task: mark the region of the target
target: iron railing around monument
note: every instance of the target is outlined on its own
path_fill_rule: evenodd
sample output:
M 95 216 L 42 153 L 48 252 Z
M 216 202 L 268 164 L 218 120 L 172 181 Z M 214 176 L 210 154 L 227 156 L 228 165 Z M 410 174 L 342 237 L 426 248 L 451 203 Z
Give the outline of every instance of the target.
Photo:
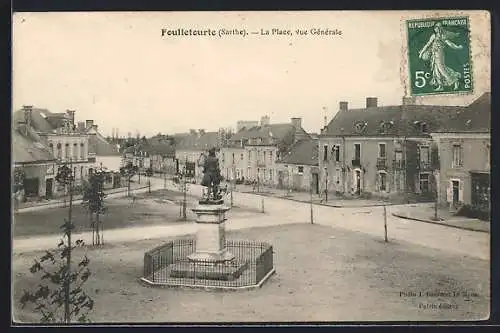
M 227 262 L 214 264 L 213 262 L 201 260 L 191 261 L 188 256 L 194 253 L 196 248 L 196 241 L 192 239 L 178 239 L 166 243 L 145 253 L 144 258 L 144 279 L 156 284 L 161 284 L 175 286 L 199 286 L 229 288 L 245 287 L 258 285 L 274 270 L 273 253 L 272 245 L 262 242 L 226 240 L 225 244 L 227 251 L 235 257 Z

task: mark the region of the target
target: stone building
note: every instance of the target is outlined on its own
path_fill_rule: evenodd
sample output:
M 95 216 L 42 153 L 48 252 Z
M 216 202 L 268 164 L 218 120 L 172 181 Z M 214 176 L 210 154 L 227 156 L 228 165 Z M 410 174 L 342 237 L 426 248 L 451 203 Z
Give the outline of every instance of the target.
M 451 119 L 466 108 L 459 106 L 414 105 L 410 99 L 403 99 L 402 105 L 392 106 L 379 106 L 377 98 L 367 97 L 365 108 L 349 109 L 347 102 L 340 102 L 338 111 L 332 120 L 322 131 L 319 137 L 319 152 L 320 186 L 321 191 L 335 192 L 345 195 L 375 194 L 381 196 L 396 195 L 414 196 L 424 199 L 432 199 L 436 189 L 433 175 L 438 168 L 437 163 L 438 157 L 432 138 L 431 133 L 447 128 Z
M 276 163 L 277 176 L 277 187 L 297 191 L 308 191 L 312 190 L 314 194 L 319 194 L 318 158 L 318 139 L 304 139 L 297 142 L 291 146 L 289 150 L 284 153 Z

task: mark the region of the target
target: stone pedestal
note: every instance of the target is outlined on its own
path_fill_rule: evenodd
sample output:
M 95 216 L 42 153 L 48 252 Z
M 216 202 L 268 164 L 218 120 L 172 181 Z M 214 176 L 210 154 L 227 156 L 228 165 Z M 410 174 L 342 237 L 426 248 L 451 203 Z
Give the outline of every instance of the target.
M 230 208 L 221 203 L 211 204 L 200 202 L 198 206 L 191 210 L 197 214 L 196 225 L 197 223 L 196 244 L 196 249 L 194 253 L 188 256 L 188 259 L 199 264 L 214 264 L 227 262 L 232 260 L 236 257 L 227 251 L 225 244 L 225 223 L 226 219 L 225 214 Z

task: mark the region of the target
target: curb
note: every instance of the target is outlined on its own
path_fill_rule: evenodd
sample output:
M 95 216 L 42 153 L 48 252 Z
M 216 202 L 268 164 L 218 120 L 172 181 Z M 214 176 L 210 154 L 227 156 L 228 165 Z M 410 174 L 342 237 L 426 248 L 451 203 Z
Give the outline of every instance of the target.
M 404 219 L 427 223 L 429 224 L 433 224 L 445 226 L 463 230 L 478 232 L 486 233 L 490 233 L 490 231 L 482 230 L 474 228 L 461 226 L 454 225 L 436 221 L 429 220 L 410 217 L 400 214 L 396 213 L 392 213 L 393 216 Z
M 336 208 L 356 208 L 377 207 L 389 206 L 398 205 L 402 205 L 400 204 L 393 203 L 379 204 L 356 205 L 351 206 L 347 205 L 334 205 L 322 203 L 314 202 L 313 205 L 317 205 L 322 206 Z M 288 197 L 277 196 L 271 195 L 267 193 L 247 192 L 240 192 L 238 193 L 251 194 L 258 195 L 268 197 L 287 200 L 304 203 L 310 203 L 310 201 L 306 200 L 302 200 L 294 198 Z

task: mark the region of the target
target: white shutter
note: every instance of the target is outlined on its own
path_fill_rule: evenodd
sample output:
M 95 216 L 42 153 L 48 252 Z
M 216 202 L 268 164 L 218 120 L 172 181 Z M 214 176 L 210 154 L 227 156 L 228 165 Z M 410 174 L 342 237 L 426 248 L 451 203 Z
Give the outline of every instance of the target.
M 464 203 L 463 192 L 464 192 L 463 189 L 463 182 L 461 179 L 459 182 L 459 202 Z
M 446 189 L 446 200 L 447 202 L 451 202 L 453 201 L 452 182 L 453 181 L 449 180 L 448 185 Z

